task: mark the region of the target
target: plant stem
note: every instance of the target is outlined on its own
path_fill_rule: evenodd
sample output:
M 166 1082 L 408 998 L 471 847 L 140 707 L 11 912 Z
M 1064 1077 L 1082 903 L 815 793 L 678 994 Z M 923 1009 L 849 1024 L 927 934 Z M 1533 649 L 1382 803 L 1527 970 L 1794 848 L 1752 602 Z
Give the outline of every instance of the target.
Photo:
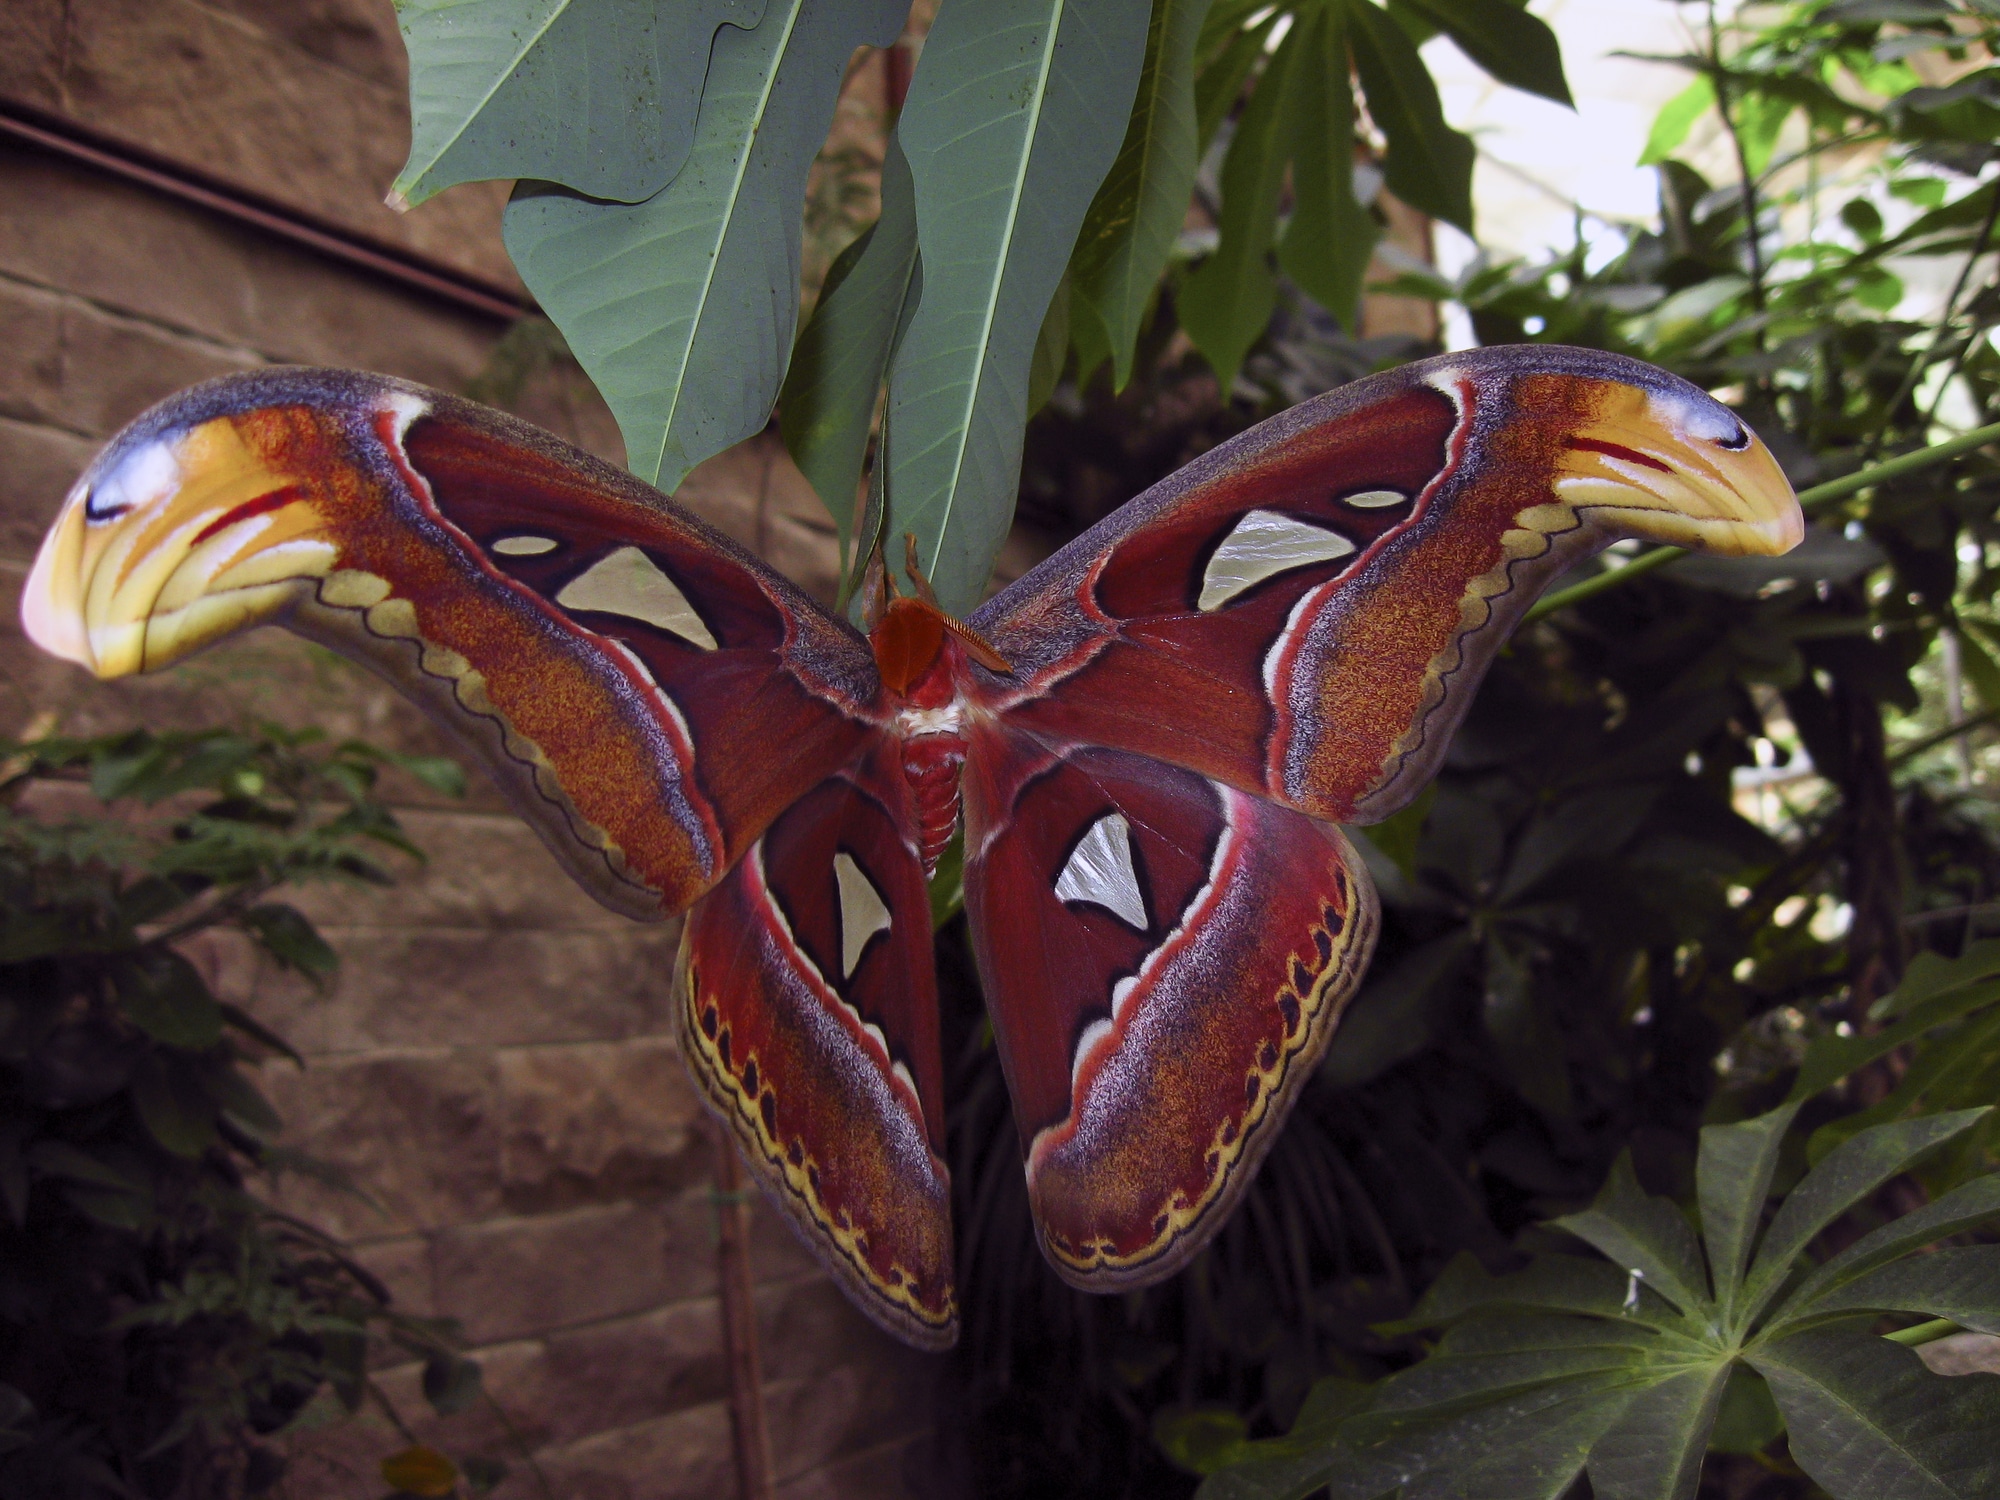
M 1878 450 L 1903 400 L 1908 397 L 1935 358 L 1949 330 L 1961 297 L 1979 259 L 1986 251 L 2000 213 L 2000 190 L 1995 190 L 1982 224 L 1964 264 L 1945 302 L 1931 340 L 1923 354 L 1908 367 L 1895 395 L 1885 407 L 1883 419 L 1867 446 L 1863 457 L 1872 457 Z M 1933 420 L 1945 386 L 1951 378 L 1948 374 L 1924 419 L 1923 432 Z M 1965 354 L 1962 348 L 1954 360 L 1954 370 Z
M 1909 1346 L 1921 1345 L 1960 1331 L 1960 1325 L 1948 1319 L 1936 1319 L 1884 1335 L 1887 1339 Z
M 1801 507 L 1810 513 L 1866 488 L 1943 463 L 2000 438 L 2000 423 L 1993 423 L 1938 444 L 1864 468 L 1852 474 L 1811 487 L 1797 496 Z M 1560 609 L 1600 594 L 1685 556 L 1687 549 L 1665 546 L 1652 548 L 1624 565 L 1545 596 L 1527 612 L 1523 624 L 1533 623 Z

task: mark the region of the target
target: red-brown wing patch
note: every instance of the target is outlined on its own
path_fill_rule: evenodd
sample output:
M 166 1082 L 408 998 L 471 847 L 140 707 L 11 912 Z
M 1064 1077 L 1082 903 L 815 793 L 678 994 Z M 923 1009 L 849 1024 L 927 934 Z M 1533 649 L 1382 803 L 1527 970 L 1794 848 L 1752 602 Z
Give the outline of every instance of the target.
M 1376 905 L 1365 871 L 1338 829 L 1174 767 L 1128 753 L 1079 748 L 1054 757 L 996 743 L 1003 730 L 974 738 L 968 762 L 1003 765 L 967 802 L 966 904 L 985 990 L 1022 1137 L 1030 1193 L 1045 1251 L 1064 1278 L 1093 1291 L 1148 1284 L 1178 1269 L 1217 1228 L 1256 1170 L 1365 966 L 1376 930 Z
M 824 782 L 779 817 L 732 873 L 690 913 L 679 968 L 677 1013 L 685 1052 L 712 1105 L 728 1120 L 755 1174 L 861 1307 L 887 1329 L 922 1347 L 946 1347 L 956 1336 L 948 1177 L 943 1161 L 942 1075 L 927 885 L 906 830 L 911 814 L 890 753 Z

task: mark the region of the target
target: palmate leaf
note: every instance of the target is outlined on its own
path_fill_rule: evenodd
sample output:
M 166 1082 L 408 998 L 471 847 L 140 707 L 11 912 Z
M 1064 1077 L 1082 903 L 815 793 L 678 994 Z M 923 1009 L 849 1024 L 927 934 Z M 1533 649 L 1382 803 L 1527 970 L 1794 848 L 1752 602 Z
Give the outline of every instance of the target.
M 1310 39 L 1304 43 L 1310 73 L 1325 81 L 1300 88 L 1295 98 L 1299 116 L 1293 172 L 1294 210 L 1279 249 L 1280 263 L 1299 285 L 1340 321 L 1349 334 L 1359 338 L 1361 289 L 1381 230 L 1355 193 L 1355 127 L 1352 89 L 1337 85 L 1347 69 L 1349 51 L 1346 18 L 1337 6 L 1310 21 Z
M 978 602 L 1013 513 L 1033 349 L 1089 206 L 1118 152 L 1138 84 L 1151 6 L 1144 0 L 946 0 L 926 41 L 898 127 L 915 182 L 924 294 L 896 355 L 889 390 L 885 536 L 916 535 L 920 559 L 945 609 L 962 615 Z
M 1469 58 L 1499 81 L 1565 105 L 1574 104 L 1564 73 L 1557 39 L 1547 24 L 1509 0 L 1396 0 L 1401 5 L 1450 37 Z
M 411 206 L 456 183 L 484 179 L 532 178 L 557 182 L 595 197 L 635 202 L 655 195 L 682 169 L 692 144 L 712 38 L 721 24 L 753 29 L 764 14 L 767 0 L 684 0 L 673 6 L 634 4 L 629 0 L 396 0 L 400 25 L 410 59 L 412 145 L 408 161 L 392 187 L 391 201 Z
M 1561 1496 L 1585 1471 L 1599 1500 L 1692 1500 L 1718 1419 L 1728 1409 L 1731 1440 L 1751 1450 L 1775 1437 L 1781 1414 L 1795 1458 L 1835 1500 L 1965 1500 L 1992 1495 L 2000 1478 L 2000 1376 L 1934 1376 L 1910 1350 L 1866 1331 L 1882 1313 L 1944 1317 L 1976 1329 L 2000 1324 L 2000 1246 L 1980 1246 L 1909 1258 L 1935 1240 L 2000 1218 L 2000 1175 L 1979 1179 L 1862 1238 L 1815 1270 L 1803 1253 L 1820 1228 L 1886 1178 L 1975 1126 L 1983 1111 L 1867 1129 L 1806 1177 L 1757 1240 L 1778 1147 L 1796 1112 L 1790 1105 L 1762 1118 L 1704 1130 L 1696 1177 L 1712 1267 L 1677 1208 L 1643 1193 L 1622 1161 L 1591 1208 L 1555 1225 L 1594 1243 L 1612 1262 L 1544 1255 L 1512 1275 L 1491 1277 L 1466 1255 L 1451 1265 L 1404 1325 L 1383 1326 L 1383 1334 L 1446 1327 L 1434 1354 L 1376 1387 L 1372 1403 L 1331 1427 L 1245 1445 L 1203 1485 L 1201 1500 L 1297 1500 L 1323 1485 L 1336 1500 L 1495 1500 Z
M 771 0 L 755 30 L 716 30 L 687 164 L 663 190 L 637 204 L 605 202 L 547 183 L 523 183 L 507 210 L 503 231 L 514 262 L 619 420 L 632 472 L 670 492 L 699 461 L 762 429 L 780 387 L 796 329 L 803 190 L 808 169 L 827 131 L 848 59 L 858 44 L 888 45 L 899 32 L 904 8 L 894 0 Z
M 1445 124 L 1436 87 L 1409 36 L 1386 12 L 1367 0 L 1344 0 L 1350 18 L 1353 58 L 1371 114 L 1386 139 L 1383 171 L 1390 191 L 1410 205 L 1472 233 L 1471 175 L 1475 152 L 1471 139 Z

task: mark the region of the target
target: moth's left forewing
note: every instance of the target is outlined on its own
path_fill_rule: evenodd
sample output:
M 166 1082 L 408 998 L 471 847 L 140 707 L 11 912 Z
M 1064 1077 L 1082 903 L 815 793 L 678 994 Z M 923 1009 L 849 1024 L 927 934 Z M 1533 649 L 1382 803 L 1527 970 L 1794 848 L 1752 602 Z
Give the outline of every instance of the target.
M 1031 1201 L 1045 1253 L 1065 1279 L 1096 1292 L 1149 1284 L 1179 1268 L 1221 1224 L 1247 1185 L 1327 1043 L 1371 952 L 1378 910 L 1364 867 L 1338 829 L 1195 774 L 1129 753 L 1077 747 L 1055 752 L 1037 742 L 991 730 L 975 738 L 968 754 L 966 903 L 983 982 L 1022 1140 Z

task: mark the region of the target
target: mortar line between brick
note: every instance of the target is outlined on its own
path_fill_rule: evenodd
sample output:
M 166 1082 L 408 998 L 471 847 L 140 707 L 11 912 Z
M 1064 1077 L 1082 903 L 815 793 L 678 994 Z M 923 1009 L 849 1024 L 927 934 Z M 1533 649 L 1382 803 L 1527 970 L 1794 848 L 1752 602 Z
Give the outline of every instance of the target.
M 275 357 L 268 352 L 225 341 L 201 330 L 131 310 L 64 286 L 43 282 L 0 269 L 0 283 L 39 292 L 63 301 L 73 302 L 109 318 L 188 340 L 208 351 L 268 364 L 275 362 Z

